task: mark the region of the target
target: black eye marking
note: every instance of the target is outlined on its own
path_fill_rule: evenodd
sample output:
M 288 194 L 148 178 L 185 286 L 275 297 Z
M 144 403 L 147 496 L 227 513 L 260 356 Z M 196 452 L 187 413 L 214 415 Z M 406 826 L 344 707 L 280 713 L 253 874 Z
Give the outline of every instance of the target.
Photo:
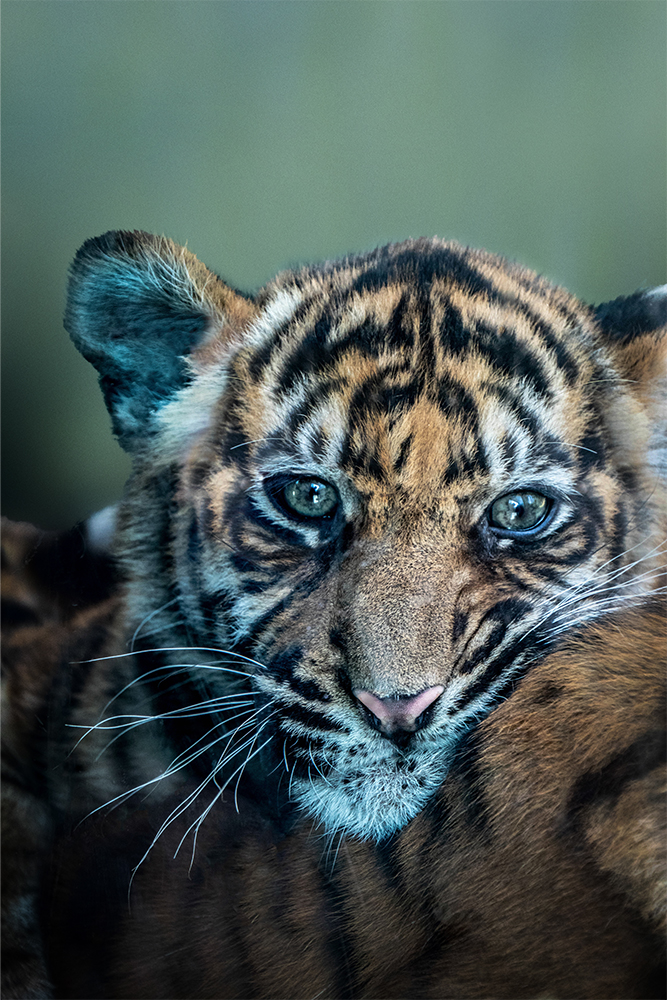
M 489 509 L 488 518 L 490 526 L 495 529 L 515 535 L 519 535 L 531 532 L 545 524 L 553 505 L 551 499 L 538 492 L 527 490 L 523 490 L 504 495 L 496 500 Z
M 339 504 L 339 496 L 335 487 L 325 481 L 315 477 L 301 477 L 290 480 L 269 484 L 267 490 L 269 497 L 284 513 L 296 520 L 316 520 L 331 519 L 337 511 Z

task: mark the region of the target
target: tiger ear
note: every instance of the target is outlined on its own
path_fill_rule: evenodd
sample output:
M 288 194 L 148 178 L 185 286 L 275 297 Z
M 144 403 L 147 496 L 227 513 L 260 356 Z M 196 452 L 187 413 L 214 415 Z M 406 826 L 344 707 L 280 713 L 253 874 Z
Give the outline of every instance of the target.
M 647 291 L 638 291 L 632 295 L 601 304 L 594 309 L 595 318 L 604 338 L 606 346 L 610 349 L 620 372 L 625 378 L 638 383 L 650 383 L 663 375 L 667 349 L 667 284 Z
M 139 231 L 130 232 L 112 231 L 84 243 L 72 264 L 64 324 L 78 350 L 95 366 L 115 432 L 125 450 L 133 451 L 156 430 L 155 414 L 189 378 L 185 357 L 215 334 L 224 339 L 226 326 L 230 333 L 245 326 L 256 314 L 255 304 L 230 288 L 186 250 L 167 239 Z
M 665 415 L 667 411 L 667 284 L 648 291 L 642 291 L 596 307 L 594 312 L 606 351 L 610 353 L 616 370 L 624 381 L 624 386 L 637 408 L 634 419 L 630 419 L 626 408 L 613 404 L 608 418 L 614 425 L 616 438 L 626 444 L 628 465 L 637 460 L 637 455 L 645 451 L 650 464 L 660 477 L 667 480 L 667 439 L 665 433 Z M 633 429 L 645 425 L 645 443 L 633 437 Z

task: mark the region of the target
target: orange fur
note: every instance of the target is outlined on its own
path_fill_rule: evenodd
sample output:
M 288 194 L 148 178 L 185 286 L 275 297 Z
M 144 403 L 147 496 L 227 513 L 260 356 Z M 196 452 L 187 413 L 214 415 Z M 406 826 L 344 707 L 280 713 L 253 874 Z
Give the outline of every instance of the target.
M 6 997 L 86 996 L 659 997 L 659 928 L 664 920 L 663 779 L 658 764 L 664 720 L 662 648 L 653 596 L 660 592 L 664 550 L 664 293 L 641 293 L 594 309 L 516 264 L 442 240 L 415 240 L 280 275 L 253 298 L 235 292 L 187 251 L 163 237 L 123 231 L 86 242 L 73 263 L 65 323 L 78 348 L 96 366 L 115 431 L 133 458 L 132 474 L 112 523 L 113 562 L 85 528 L 53 538 L 26 526 L 6 526 L 5 713 Z M 129 915 L 125 904 L 132 868 L 139 862 Z

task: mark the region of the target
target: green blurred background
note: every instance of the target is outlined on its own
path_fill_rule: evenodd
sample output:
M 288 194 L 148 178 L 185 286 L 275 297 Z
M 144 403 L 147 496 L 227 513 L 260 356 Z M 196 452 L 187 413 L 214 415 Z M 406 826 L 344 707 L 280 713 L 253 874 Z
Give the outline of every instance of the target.
M 128 469 L 127 459 L 113 440 L 93 371 L 71 347 L 61 323 L 68 263 L 83 240 L 111 228 L 139 228 L 170 235 L 239 287 L 256 289 L 284 266 L 361 250 L 410 236 L 439 234 L 516 258 L 594 302 L 665 280 L 665 5 L 663 0 L 448 0 L 444 2 L 340 0 L 243 0 L 114 0 L 3 0 L 3 403 L 4 513 L 49 527 L 65 526 L 117 498 Z

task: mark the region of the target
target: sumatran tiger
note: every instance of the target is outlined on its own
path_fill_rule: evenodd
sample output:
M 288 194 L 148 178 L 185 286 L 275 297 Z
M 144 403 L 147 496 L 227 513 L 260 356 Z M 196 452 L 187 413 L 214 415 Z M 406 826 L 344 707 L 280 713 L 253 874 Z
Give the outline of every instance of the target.
M 65 323 L 76 345 L 96 367 L 118 439 L 134 458 L 133 471 L 116 514 L 113 546 L 118 580 L 105 600 L 11 636 L 7 668 L 10 826 L 18 858 L 8 908 L 14 953 L 6 995 L 57 996 L 308 997 L 661 997 L 659 925 L 663 807 L 657 763 L 663 744 L 662 642 L 649 596 L 660 589 L 665 517 L 661 393 L 665 364 L 666 291 L 644 292 L 594 308 L 504 259 L 435 239 L 411 241 L 279 276 L 253 298 L 240 295 L 165 237 L 113 232 L 84 244 L 73 264 Z

